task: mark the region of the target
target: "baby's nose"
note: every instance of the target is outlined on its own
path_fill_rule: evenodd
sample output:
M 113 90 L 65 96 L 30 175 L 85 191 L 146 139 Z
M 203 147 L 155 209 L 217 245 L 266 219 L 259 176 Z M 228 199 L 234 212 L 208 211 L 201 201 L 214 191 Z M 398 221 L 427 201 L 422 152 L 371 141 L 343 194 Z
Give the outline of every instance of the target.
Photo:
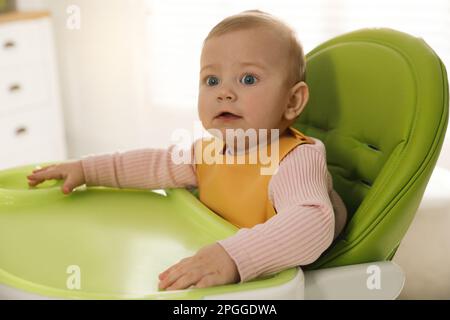
M 230 91 L 226 92 L 222 92 L 222 93 L 218 95 L 218 100 L 223 101 L 223 100 L 230 101 L 234 101 L 236 99 L 236 95 Z

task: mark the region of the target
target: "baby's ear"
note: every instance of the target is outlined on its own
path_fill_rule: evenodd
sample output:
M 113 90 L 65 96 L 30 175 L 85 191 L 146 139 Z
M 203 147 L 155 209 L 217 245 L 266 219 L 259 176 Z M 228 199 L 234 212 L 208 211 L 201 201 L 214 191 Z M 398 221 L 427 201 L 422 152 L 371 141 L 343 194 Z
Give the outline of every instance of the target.
M 305 82 L 301 81 L 293 86 L 290 90 L 289 97 L 289 101 L 284 115 L 287 120 L 292 120 L 296 118 L 302 112 L 306 105 L 309 99 L 309 90 L 308 86 Z

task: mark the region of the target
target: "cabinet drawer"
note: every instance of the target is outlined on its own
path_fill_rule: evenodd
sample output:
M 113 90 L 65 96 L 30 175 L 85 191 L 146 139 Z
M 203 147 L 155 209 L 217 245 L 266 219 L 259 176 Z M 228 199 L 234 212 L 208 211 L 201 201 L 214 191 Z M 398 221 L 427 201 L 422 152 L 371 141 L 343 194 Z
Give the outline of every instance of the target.
M 20 64 L 33 61 L 40 61 L 47 58 L 50 45 L 50 24 L 48 18 L 34 20 L 15 22 L 0 25 L 0 66 L 8 66 Z
M 48 73 L 49 68 L 46 64 L 40 63 L 42 64 L 34 64 L 4 68 L 0 68 L 0 115 L 11 113 L 29 106 L 33 104 L 36 105 L 42 104 L 44 101 L 48 101 L 50 96 L 50 77 Z
M 65 159 L 65 148 L 64 137 L 59 116 L 52 108 L 39 108 L 43 111 L 34 111 L 7 117 L 0 118 L 0 145 L 1 149 L 0 156 L 0 168 L 5 168 L 30 163 Z

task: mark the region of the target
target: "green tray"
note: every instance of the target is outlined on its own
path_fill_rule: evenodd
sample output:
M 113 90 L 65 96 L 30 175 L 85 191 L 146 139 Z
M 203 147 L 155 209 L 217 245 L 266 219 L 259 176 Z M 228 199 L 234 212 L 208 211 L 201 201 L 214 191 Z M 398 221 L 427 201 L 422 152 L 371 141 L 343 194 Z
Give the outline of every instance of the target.
M 76 299 L 199 299 L 220 294 L 273 287 L 289 282 L 295 277 L 297 270 L 294 268 L 245 283 L 220 286 L 210 288 L 167 291 L 158 291 L 158 274 L 181 259 L 193 255 L 200 247 L 235 234 L 237 228 L 211 211 L 186 189 L 166 189 L 166 195 L 149 190 L 116 189 L 101 187 L 79 187 L 71 195 L 65 195 L 60 191 L 61 181 L 47 181 L 35 188 L 28 187 L 26 176 L 34 169 L 34 164 L 0 171 L 0 284 L 44 297 Z M 80 289 L 69 285 L 74 278 L 79 276 Z

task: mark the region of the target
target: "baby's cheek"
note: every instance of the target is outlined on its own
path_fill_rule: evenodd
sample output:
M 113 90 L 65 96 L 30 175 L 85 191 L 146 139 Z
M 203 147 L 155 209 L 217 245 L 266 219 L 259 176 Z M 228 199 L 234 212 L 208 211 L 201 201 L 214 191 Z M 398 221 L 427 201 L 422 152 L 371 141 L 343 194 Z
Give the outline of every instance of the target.
M 250 128 L 266 128 L 268 119 L 271 115 L 270 115 L 259 108 L 255 107 L 248 110 L 245 117 L 247 123 Z
M 202 123 L 205 124 L 209 121 L 210 121 L 213 114 L 212 106 L 210 107 L 204 104 L 200 104 L 199 102 L 198 110 L 199 118 Z

